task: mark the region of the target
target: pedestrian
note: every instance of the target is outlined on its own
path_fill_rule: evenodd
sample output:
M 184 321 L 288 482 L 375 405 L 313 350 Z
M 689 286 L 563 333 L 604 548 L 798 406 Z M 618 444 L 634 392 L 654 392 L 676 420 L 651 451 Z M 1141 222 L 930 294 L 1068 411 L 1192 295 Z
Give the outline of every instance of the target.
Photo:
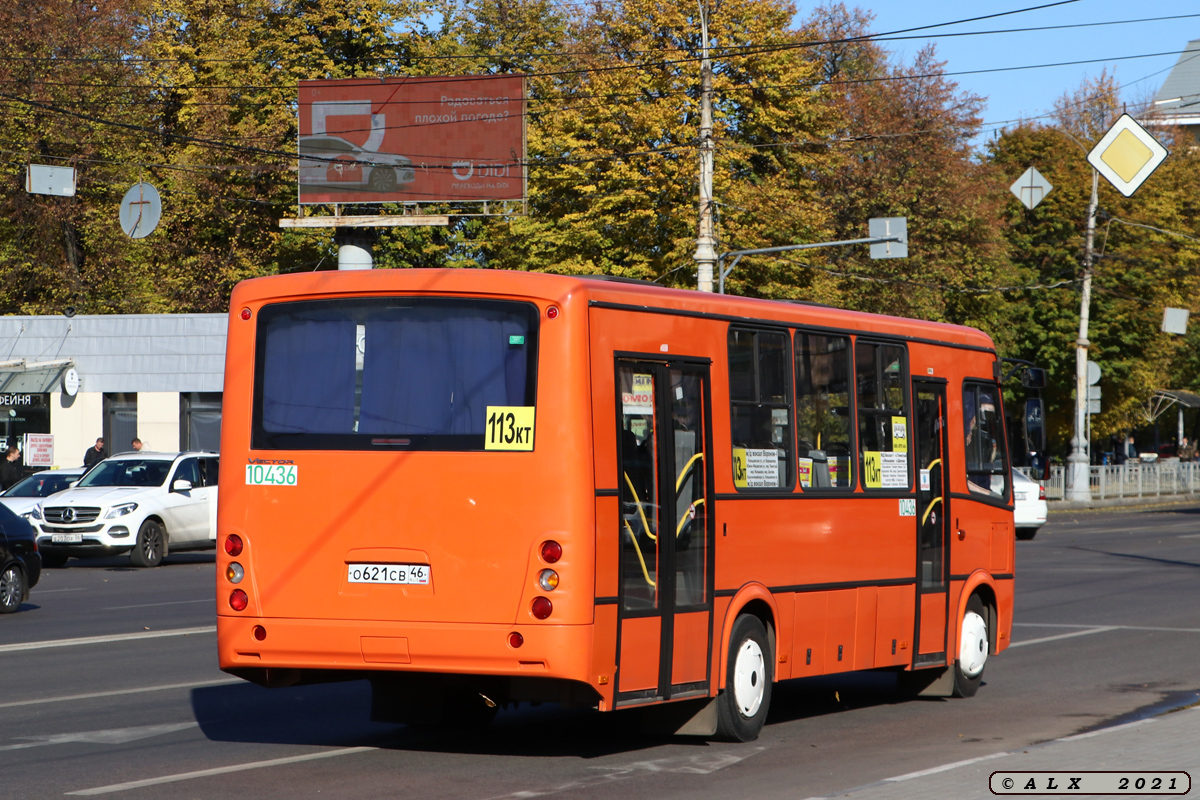
M 133 451 L 141 451 L 143 448 L 143 444 L 140 438 L 134 437 L 131 442 L 131 446 Z
M 0 489 L 6 489 L 14 485 L 22 479 L 22 469 L 19 461 L 21 452 L 18 446 L 9 446 L 6 451 L 4 460 L 0 462 Z
M 1139 457 L 1138 451 L 1135 442 L 1134 437 L 1131 433 L 1127 439 L 1125 447 L 1125 455 L 1127 461 L 1137 461 Z
M 108 457 L 108 453 L 105 447 L 105 441 L 103 437 L 98 437 L 94 446 L 85 451 L 83 467 L 88 468 Z

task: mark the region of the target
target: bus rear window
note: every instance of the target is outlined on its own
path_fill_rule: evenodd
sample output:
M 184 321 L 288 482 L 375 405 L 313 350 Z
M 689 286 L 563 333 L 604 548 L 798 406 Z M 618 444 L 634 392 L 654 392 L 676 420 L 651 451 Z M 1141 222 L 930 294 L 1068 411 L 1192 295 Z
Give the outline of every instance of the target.
M 488 407 L 535 406 L 538 309 L 530 303 L 432 298 L 364 298 L 274 304 L 264 307 L 258 316 L 252 445 L 254 449 L 348 449 L 483 450 Z

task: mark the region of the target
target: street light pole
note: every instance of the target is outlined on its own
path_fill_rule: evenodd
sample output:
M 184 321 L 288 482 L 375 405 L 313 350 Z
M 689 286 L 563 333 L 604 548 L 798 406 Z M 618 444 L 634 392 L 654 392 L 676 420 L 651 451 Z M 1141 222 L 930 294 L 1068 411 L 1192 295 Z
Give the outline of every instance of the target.
M 698 269 L 698 291 L 711 293 L 713 289 L 713 270 L 717 259 L 714 220 L 713 193 L 714 151 L 712 128 L 712 70 L 709 54 L 708 20 L 704 0 L 700 0 L 700 14 L 702 38 L 701 81 L 700 101 L 701 109 L 699 142 L 700 154 L 699 187 L 699 214 L 697 246 L 694 256 Z
M 1092 190 L 1088 210 L 1084 257 L 1079 330 L 1076 354 L 1076 379 L 1074 435 L 1071 441 L 1072 451 L 1068 459 L 1068 478 L 1067 499 L 1073 501 L 1091 501 L 1089 458 L 1084 450 L 1087 444 L 1086 421 L 1088 385 L 1087 381 L 1088 337 L 1096 209 L 1098 201 L 1098 185 L 1099 173 L 1093 168 Z

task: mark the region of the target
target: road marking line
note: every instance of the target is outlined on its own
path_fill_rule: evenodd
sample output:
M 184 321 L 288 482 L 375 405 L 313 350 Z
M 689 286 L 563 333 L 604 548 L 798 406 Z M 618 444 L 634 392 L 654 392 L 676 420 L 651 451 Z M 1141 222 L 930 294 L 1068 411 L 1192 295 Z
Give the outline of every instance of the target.
M 1200 628 L 1157 627 L 1155 626 L 1103 626 L 1111 629 L 1141 631 L 1175 632 L 1194 633 L 1200 633 Z M 1087 625 L 1050 624 L 1042 623 L 1013 623 L 1013 626 L 1056 628 L 1069 628 L 1092 629 L 1102 626 Z
M 74 588 L 46 589 L 38 589 L 37 593 L 38 595 L 50 593 L 72 592 L 79 591 L 84 591 L 85 587 L 78 587 Z
M 882 779 L 884 783 L 905 781 L 951 770 L 956 768 L 1011 755 L 1007 752 L 1001 752 L 947 764 L 898 776 Z
M 981 762 L 996 759 L 1027 752 L 1033 749 L 1040 749 L 1062 742 L 1070 742 L 1134 728 L 1156 720 L 1152 718 L 1107 727 L 1085 733 L 1072 735 L 1014 750 L 999 752 L 975 758 L 951 763 L 903 775 L 886 778 L 867 784 L 840 791 L 834 794 L 810 797 L 806 800 L 829 800 L 840 797 L 849 797 L 862 791 L 881 787 L 889 784 L 940 773 Z
M 0 703 L 0 709 L 69 701 L 92 699 L 178 689 L 186 689 L 208 687 L 239 683 L 246 683 L 241 679 L 235 678 L 180 683 L 91 693 L 84 694 Z
M 153 607 L 187 604 L 206 603 L 215 603 L 214 599 L 210 598 L 205 599 L 181 601 L 172 601 L 155 603 L 119 606 L 113 607 L 106 607 L 100 610 L 118 610 Z
M 211 633 L 215 633 L 216 625 L 200 627 L 164 630 L 68 639 L 50 640 L 0 645 L 0 653 L 106 643 L 144 639 Z
M 260 761 L 177 774 L 75 791 L 66 793 L 70 796 L 88 796 L 105 794 L 205 777 L 221 775 L 242 771 L 266 768 L 379 750 L 375 747 L 353 747 L 336 750 L 313 753 L 305 755 Z
M 1118 626 L 1104 626 L 1047 637 L 1010 643 L 1009 648 L 1042 643 L 1047 642 L 1071 638 L 1120 629 Z
M 1187 539 L 1200 538 L 1200 534 L 1190 534 L 1188 535 L 1181 535 L 1176 538 Z

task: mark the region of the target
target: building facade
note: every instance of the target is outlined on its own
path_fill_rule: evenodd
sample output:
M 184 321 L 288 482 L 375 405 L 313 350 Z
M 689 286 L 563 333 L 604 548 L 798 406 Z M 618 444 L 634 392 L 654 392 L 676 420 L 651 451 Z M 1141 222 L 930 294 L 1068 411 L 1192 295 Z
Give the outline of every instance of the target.
M 8 444 L 38 441 L 37 456 L 26 447 L 25 464 L 37 458 L 39 467 L 76 467 L 82 464 L 85 451 L 103 435 L 109 454 L 130 450 L 133 437 L 141 438 L 147 450 L 219 449 L 219 440 L 227 317 L 223 314 L 183 314 L 175 315 L 125 315 L 0 317 L 0 434 Z M 52 463 L 47 463 L 46 443 L 53 447 Z

